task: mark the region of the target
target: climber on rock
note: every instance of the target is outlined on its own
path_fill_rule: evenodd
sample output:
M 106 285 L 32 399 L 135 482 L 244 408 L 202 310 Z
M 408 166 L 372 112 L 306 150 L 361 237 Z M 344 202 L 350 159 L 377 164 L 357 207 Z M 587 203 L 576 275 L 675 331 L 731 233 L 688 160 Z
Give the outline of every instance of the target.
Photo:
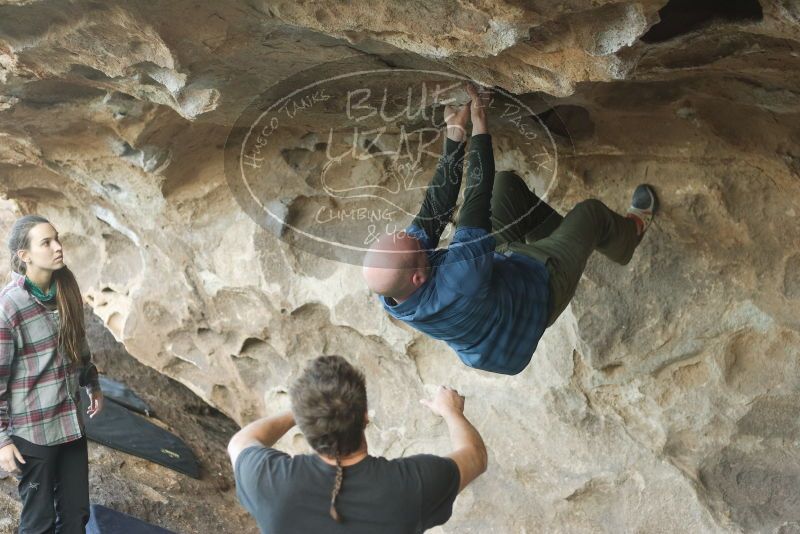
M 392 316 L 433 337 L 446 342 L 467 366 L 498 373 L 517 374 L 527 366 L 545 329 L 553 324 L 572 298 L 591 253 L 596 249 L 618 264 L 627 264 L 654 216 L 658 201 L 652 188 L 644 183 L 636 188 L 626 216 L 617 214 L 596 198 L 582 201 L 563 217 L 535 195 L 515 172 L 507 171 L 495 174 L 492 142 L 488 130 L 485 94 L 479 95 L 475 86 L 467 85 L 471 101 L 459 109 L 445 108 L 446 134 L 444 150 L 417 216 L 406 230 L 378 237 L 364 257 L 363 272 L 368 287 L 379 295 L 384 308 Z M 467 119 L 471 117 L 472 127 L 465 190 L 452 241 L 446 249 L 436 249 L 441 235 L 452 218 L 462 179 Z

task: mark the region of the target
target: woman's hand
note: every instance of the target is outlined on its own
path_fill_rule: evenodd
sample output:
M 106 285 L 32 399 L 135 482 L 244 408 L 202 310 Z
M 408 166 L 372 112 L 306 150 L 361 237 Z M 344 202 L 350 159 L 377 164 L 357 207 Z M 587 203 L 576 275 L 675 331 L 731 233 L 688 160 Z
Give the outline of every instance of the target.
M 96 388 L 90 395 L 90 406 L 87 410 L 87 413 L 91 419 L 92 418 L 101 412 L 103 408 L 104 398 L 102 391 Z
M 16 462 L 18 461 L 21 465 L 26 463 L 22 455 L 13 443 L 11 443 L 0 449 L 0 469 L 14 475 L 20 475 L 21 471 Z

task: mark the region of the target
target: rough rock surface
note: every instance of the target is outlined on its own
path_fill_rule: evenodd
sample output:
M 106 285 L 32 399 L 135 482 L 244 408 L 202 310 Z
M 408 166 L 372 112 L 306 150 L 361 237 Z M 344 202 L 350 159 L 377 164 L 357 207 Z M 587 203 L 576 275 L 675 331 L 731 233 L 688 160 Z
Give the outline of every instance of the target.
M 436 384 L 449 383 L 467 394 L 467 410 L 490 448 L 490 472 L 458 499 L 453 518 L 440 532 L 800 532 L 798 435 L 800 323 L 800 148 L 800 4 L 796 0 L 720 1 L 418 2 L 282 2 L 0 1 L 0 193 L 9 199 L 3 214 L 37 211 L 51 218 L 64 237 L 66 255 L 96 315 L 136 359 L 183 384 L 240 423 L 287 406 L 286 388 L 307 358 L 323 353 L 347 355 L 367 372 L 373 422 L 367 432 L 373 453 L 391 456 L 448 449 L 445 427 L 416 403 Z M 664 210 L 628 266 L 620 267 L 599 256 L 592 258 L 573 303 L 543 339 L 529 367 L 517 376 L 503 377 L 466 369 L 446 347 L 390 320 L 361 283 L 358 266 L 294 246 L 285 228 L 248 216 L 226 178 L 224 143 L 241 113 L 262 91 L 313 67 L 313 79 L 336 76 L 340 59 L 365 69 L 409 67 L 404 84 L 442 79 L 420 70 L 445 70 L 509 92 L 528 108 L 524 118 L 548 133 L 548 165 L 522 145 L 503 106 L 492 109 L 497 169 L 516 169 L 561 212 L 590 195 L 624 211 L 633 186 L 645 180 L 657 186 Z M 308 222 L 322 196 L 320 178 L 326 150 L 337 145 L 354 122 L 336 106 L 322 106 L 305 113 L 264 151 L 263 187 L 287 222 Z M 355 161 L 331 174 L 332 184 L 352 188 L 375 175 L 376 163 Z M 294 432 L 280 444 L 295 452 L 307 447 Z M 381 142 L 389 145 L 401 135 L 395 128 Z M 330 128 L 342 136 L 328 142 Z

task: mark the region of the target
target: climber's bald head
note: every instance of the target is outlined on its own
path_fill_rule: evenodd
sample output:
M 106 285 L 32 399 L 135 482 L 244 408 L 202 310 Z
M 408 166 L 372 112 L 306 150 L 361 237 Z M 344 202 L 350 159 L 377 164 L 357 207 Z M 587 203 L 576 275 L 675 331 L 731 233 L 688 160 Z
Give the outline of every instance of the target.
M 366 253 L 363 263 L 363 274 L 369 288 L 373 291 L 383 296 L 401 300 L 409 296 L 427 280 L 429 266 L 426 253 L 422 249 L 419 241 L 405 232 L 401 231 L 391 234 L 385 234 L 379 237 Z

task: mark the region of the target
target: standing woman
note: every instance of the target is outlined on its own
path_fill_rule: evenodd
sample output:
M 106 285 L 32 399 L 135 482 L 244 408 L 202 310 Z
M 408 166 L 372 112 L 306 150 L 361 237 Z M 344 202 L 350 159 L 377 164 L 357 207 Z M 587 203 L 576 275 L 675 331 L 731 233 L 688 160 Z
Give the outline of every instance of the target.
M 88 473 L 88 452 L 80 406 L 79 386 L 86 387 L 91 400 L 87 413 L 91 418 L 102 410 L 103 397 L 85 337 L 82 296 L 73 274 L 64 264 L 62 246 L 55 228 L 42 216 L 28 215 L 17 220 L 11 230 L 8 242 L 11 258 L 11 281 L 0 292 L 0 468 L 17 475 L 19 495 L 23 503 L 19 534 L 54 532 L 63 534 L 84 533 L 89 516 Z

